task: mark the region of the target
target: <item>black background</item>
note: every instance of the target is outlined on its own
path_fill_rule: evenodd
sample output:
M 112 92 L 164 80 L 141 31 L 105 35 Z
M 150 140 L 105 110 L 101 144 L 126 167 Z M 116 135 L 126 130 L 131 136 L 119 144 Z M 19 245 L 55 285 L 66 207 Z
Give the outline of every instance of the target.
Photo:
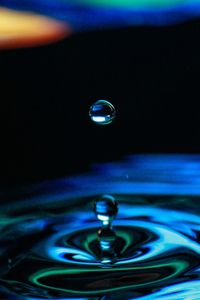
M 199 108 L 200 94 L 200 20 L 196 20 L 182 24 L 165 27 L 138 27 L 76 34 L 65 40 L 55 44 L 37 48 L 0 51 L 0 113 L 1 117 L 0 128 L 0 184 L 10 183 L 29 182 L 52 178 L 57 178 L 74 173 L 89 170 L 91 163 L 104 161 L 117 160 L 127 155 L 135 153 L 191 153 L 200 151 L 200 112 Z M 107 126 L 98 126 L 91 122 L 88 116 L 89 106 L 99 99 L 107 99 L 116 107 L 117 115 L 116 121 L 112 124 Z

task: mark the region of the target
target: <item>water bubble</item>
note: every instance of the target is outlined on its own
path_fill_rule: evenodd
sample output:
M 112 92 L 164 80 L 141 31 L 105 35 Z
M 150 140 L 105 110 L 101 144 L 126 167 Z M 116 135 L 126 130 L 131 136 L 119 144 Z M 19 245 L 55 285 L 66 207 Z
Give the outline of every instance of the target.
M 90 108 L 89 113 L 89 115 L 92 121 L 100 125 L 106 125 L 112 123 L 116 115 L 116 111 L 114 106 L 109 102 L 105 100 L 99 100 L 93 104 Z
M 118 204 L 114 197 L 110 195 L 103 195 L 99 200 L 95 202 L 94 206 L 94 210 L 97 217 L 102 222 L 104 226 L 110 226 L 113 220 L 117 214 L 118 210 Z

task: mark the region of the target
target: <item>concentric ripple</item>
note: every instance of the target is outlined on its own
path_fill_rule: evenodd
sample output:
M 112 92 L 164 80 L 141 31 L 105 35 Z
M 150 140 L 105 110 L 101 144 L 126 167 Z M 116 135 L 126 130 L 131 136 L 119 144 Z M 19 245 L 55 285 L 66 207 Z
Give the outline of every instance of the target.
M 148 157 L 131 158 L 132 163 L 108 164 L 91 175 L 91 181 L 96 180 L 96 191 L 93 190 L 94 184 L 88 184 L 87 189 L 88 195 L 84 194 L 80 196 L 82 189 L 90 175 L 82 176 L 62 181 L 41 184 L 36 186 L 22 188 L 20 193 L 16 191 L 7 196 L 14 201 L 9 205 L 1 203 L 0 236 L 0 299 L 7 299 L 128 299 L 150 300 L 154 299 L 186 299 L 195 300 L 200 299 L 199 285 L 200 279 L 199 273 L 200 269 L 200 223 L 198 187 L 200 183 L 198 177 L 200 163 L 198 157 Z M 110 265 L 102 265 L 101 258 L 101 249 L 98 238 L 98 233 L 101 223 L 96 218 L 92 208 L 95 200 L 107 191 L 108 185 L 107 179 L 111 174 L 115 174 L 109 184 L 110 190 L 119 203 L 119 212 L 113 224 L 116 234 L 115 261 Z M 121 192 L 123 184 L 128 184 L 130 188 L 128 194 L 127 187 Z M 138 186 L 146 188 L 138 194 Z M 179 194 L 182 185 L 185 194 Z M 176 185 L 177 193 L 173 192 Z M 172 169 L 175 177 L 171 176 Z M 98 193 L 101 185 L 102 192 Z M 161 173 L 165 167 L 165 174 Z M 30 194 L 35 195 L 31 199 Z

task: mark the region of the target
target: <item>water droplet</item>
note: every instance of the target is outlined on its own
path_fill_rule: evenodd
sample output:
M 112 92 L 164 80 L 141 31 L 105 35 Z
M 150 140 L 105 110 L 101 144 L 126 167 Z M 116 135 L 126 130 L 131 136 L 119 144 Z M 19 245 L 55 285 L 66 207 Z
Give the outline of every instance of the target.
M 104 226 L 110 226 L 113 220 L 117 214 L 118 210 L 118 204 L 114 197 L 110 195 L 103 195 L 99 200 L 95 202 L 94 206 L 94 210 L 97 217 L 102 222 Z
M 99 100 L 93 104 L 90 108 L 89 113 L 89 115 L 92 121 L 100 125 L 106 125 L 112 123 L 116 115 L 116 111 L 114 106 L 109 102 L 105 100 Z

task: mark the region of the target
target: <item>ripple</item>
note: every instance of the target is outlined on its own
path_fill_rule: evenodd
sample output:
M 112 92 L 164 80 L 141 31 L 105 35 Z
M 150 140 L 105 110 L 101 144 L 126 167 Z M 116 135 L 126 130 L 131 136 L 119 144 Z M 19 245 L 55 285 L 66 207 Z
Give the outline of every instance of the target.
M 55 194 L 49 193 L 49 202 L 47 196 L 42 196 L 39 188 L 38 193 L 38 198 L 20 200 L 17 207 L 15 200 L 9 207 L 4 203 L 0 221 L 0 298 L 7 299 L 19 299 L 50 299 L 103 299 L 111 294 L 113 299 L 137 299 L 141 300 L 152 299 L 190 299 L 195 300 L 199 299 L 200 241 L 199 197 L 195 196 L 159 193 L 161 194 L 133 193 L 133 186 L 130 193 L 114 193 L 113 195 L 119 202 L 119 213 L 113 223 L 116 237 L 115 258 L 111 265 L 102 265 L 100 244 L 98 238 L 98 230 L 102 226 L 93 213 L 93 203 L 99 197 L 99 193 L 95 194 L 92 185 L 90 190 L 87 186 L 88 196 L 77 197 L 77 182 L 84 186 L 85 178 L 68 179 L 76 185 L 67 185 L 66 190 L 75 188 L 74 197 L 64 199 L 63 186 L 56 183 Z M 196 173 L 191 176 L 191 172 L 180 173 L 181 168 L 187 169 L 181 162 L 175 172 L 182 174 L 182 178 L 168 180 L 168 184 L 177 184 L 185 188 L 188 184 L 187 175 L 190 179 L 190 184 L 197 188 Z M 141 183 L 141 163 L 133 170 L 131 165 L 118 166 L 118 170 L 125 170 L 129 173 L 128 184 L 135 184 L 137 175 Z M 167 173 L 173 164 L 161 164 L 148 160 L 149 169 L 153 174 L 157 170 L 158 184 L 167 181 L 166 174 L 163 179 L 159 174 L 164 166 Z M 127 178 L 122 177 L 121 181 L 117 178 L 113 178 L 112 185 L 119 183 L 119 188 Z M 105 188 L 106 173 L 103 180 L 100 172 L 98 176 L 99 182 Z M 112 172 L 116 165 L 108 168 Z M 155 181 L 149 176 L 153 185 Z M 142 161 L 143 166 L 148 166 Z M 53 197 L 57 201 L 52 201 Z
M 33 290 L 43 289 L 52 298 L 56 290 L 60 296 L 81 295 L 100 295 L 104 293 L 122 291 L 133 291 L 165 284 L 173 280 L 177 280 L 181 276 L 182 280 L 186 280 L 186 274 L 193 268 L 198 267 L 199 261 L 200 247 L 196 239 L 195 233 L 200 223 L 198 216 L 171 210 L 154 208 L 146 206 L 135 206 L 127 203 L 120 206 L 119 220 L 115 220 L 115 228 L 117 236 L 117 260 L 110 268 L 102 269 L 100 258 L 100 250 L 97 233 L 100 224 L 93 218 L 91 213 L 86 214 L 84 220 L 78 216 L 84 213 L 76 208 L 76 221 L 74 226 L 70 226 L 73 221 L 62 220 L 57 216 L 48 220 L 46 227 L 38 226 L 38 220 L 33 221 L 31 225 L 23 221 L 17 226 L 18 240 L 24 243 L 32 240 L 28 253 L 26 248 L 22 250 L 15 242 L 12 246 L 12 251 L 8 247 L 4 255 L 12 257 L 13 265 L 2 277 L 2 281 L 12 292 L 16 293 L 16 287 L 24 284 Z M 38 230 L 44 234 L 38 237 Z M 25 272 L 21 273 L 19 278 L 19 272 L 26 268 Z M 27 288 L 21 294 L 27 293 Z M 35 234 L 37 239 L 33 240 Z M 10 230 L 14 230 L 11 225 Z M 37 229 L 36 234 L 33 229 Z M 22 230 L 25 226 L 26 230 Z

